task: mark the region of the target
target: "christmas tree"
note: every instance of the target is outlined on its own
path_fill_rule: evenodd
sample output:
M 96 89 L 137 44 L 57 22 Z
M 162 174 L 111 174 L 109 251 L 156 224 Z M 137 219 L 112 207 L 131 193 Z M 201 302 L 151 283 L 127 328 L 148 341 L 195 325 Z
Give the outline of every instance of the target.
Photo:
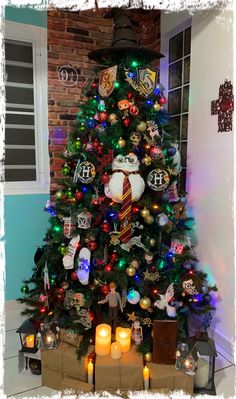
M 176 131 L 168 116 L 164 87 L 158 81 L 158 73 L 150 64 L 163 55 L 152 50 L 140 47 L 129 20 L 124 12 L 116 12 L 114 23 L 113 46 L 90 52 L 89 57 L 103 66 L 96 68 L 94 79 L 86 84 L 84 91 L 85 100 L 79 104 L 77 119 L 64 153 L 63 178 L 52 202 L 46 207 L 50 214 L 50 226 L 45 238 L 45 245 L 37 250 L 32 277 L 24 281 L 22 288 L 25 297 L 17 299 L 27 306 L 22 314 L 39 321 L 57 322 L 59 326 L 77 331 L 84 338 L 79 350 L 79 355 L 84 354 L 90 341 L 94 339 L 96 325 L 103 322 L 111 324 L 114 332 L 117 325 L 130 327 L 135 323 L 143 330 L 136 340 L 139 350 L 146 354 L 152 347 L 152 326 L 154 320 L 178 320 L 178 339 L 185 339 L 188 333 L 187 320 L 192 313 L 206 314 L 212 310 L 210 291 L 217 289 L 208 285 L 206 274 L 199 270 L 189 234 L 191 218 L 186 214 L 187 193 L 178 191 L 178 181 L 181 170 L 180 154 L 178 150 Z

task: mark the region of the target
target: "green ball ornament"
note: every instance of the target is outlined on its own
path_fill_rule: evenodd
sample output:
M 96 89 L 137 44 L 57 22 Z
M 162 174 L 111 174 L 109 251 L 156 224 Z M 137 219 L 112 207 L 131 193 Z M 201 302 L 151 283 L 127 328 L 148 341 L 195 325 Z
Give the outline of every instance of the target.
M 55 286 L 56 282 L 57 281 L 53 278 L 50 279 L 50 284 L 51 286 Z
M 78 129 L 79 131 L 80 132 L 84 132 L 86 129 L 85 125 L 80 125 Z
M 55 199 L 57 200 L 61 200 L 63 195 L 62 191 L 57 191 L 55 194 Z
M 81 143 L 80 139 L 77 139 L 74 143 L 74 147 L 77 151 L 78 150 L 81 148 Z
M 137 126 L 137 130 L 141 132 L 144 132 L 145 131 L 147 126 L 145 122 L 141 121 Z
M 63 164 L 62 170 L 62 174 L 65 176 L 69 174 L 70 172 L 70 168 L 66 163 L 64 166 Z
M 67 252 L 67 246 L 66 248 L 65 244 L 63 244 L 59 246 L 58 250 L 60 254 L 64 256 Z
M 70 188 L 69 188 L 67 192 L 66 191 L 66 196 L 68 199 L 72 199 L 73 198 L 73 194 Z
M 25 294 L 28 294 L 29 290 L 29 287 L 27 285 L 23 285 L 21 288 L 21 292 Z

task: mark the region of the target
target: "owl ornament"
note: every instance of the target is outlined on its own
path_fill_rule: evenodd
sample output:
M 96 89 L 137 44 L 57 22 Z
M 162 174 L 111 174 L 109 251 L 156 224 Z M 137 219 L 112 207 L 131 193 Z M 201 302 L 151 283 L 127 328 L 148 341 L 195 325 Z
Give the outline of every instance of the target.
M 120 154 L 114 160 L 112 164 L 112 175 L 109 182 L 105 187 L 105 193 L 107 197 L 111 198 L 115 202 L 122 203 L 121 214 L 120 218 L 121 222 L 120 239 L 121 242 L 126 243 L 131 239 L 131 215 L 132 217 L 131 203 L 139 200 L 144 191 L 145 187 L 145 183 L 139 172 L 139 167 L 140 163 L 137 157 L 134 153 L 129 153 L 128 155 L 124 156 Z
M 113 202 L 123 203 L 123 186 L 125 177 L 128 177 L 129 182 L 131 186 L 131 203 L 139 200 L 143 193 L 145 188 L 145 183 L 143 179 L 139 173 L 139 167 L 140 163 L 137 157 L 134 153 L 131 153 L 126 156 L 121 155 L 117 155 L 114 160 L 112 164 L 112 175 L 108 184 L 105 185 L 105 193 L 107 197 L 112 198 Z

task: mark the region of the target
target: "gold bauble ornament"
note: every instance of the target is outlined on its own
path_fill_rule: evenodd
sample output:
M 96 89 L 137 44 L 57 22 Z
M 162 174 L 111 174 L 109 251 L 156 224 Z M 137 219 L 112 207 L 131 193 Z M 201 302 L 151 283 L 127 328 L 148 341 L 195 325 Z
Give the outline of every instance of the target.
M 94 279 L 94 283 L 97 287 L 99 285 L 99 281 L 96 279 Z
M 121 137 L 120 137 L 117 144 L 119 148 L 121 148 L 125 147 L 126 143 L 126 141 Z
M 152 238 L 152 239 L 149 240 L 149 245 L 152 247 L 154 247 L 156 243 L 156 240 Z
M 148 297 L 145 297 L 141 298 L 141 299 L 139 303 L 140 307 L 144 310 L 146 310 L 151 307 L 151 301 Z
M 146 352 L 148 353 L 144 354 L 144 360 L 147 362 L 151 362 L 152 360 L 152 353 L 150 352 Z
M 158 102 L 154 102 L 156 103 L 153 105 L 154 112 L 155 110 L 156 112 L 160 110 L 161 108 L 160 104 Z
M 148 155 L 146 154 L 142 161 L 142 163 L 146 165 L 147 166 L 151 165 L 152 161 L 152 158 Z
M 149 225 L 154 223 L 154 217 L 151 215 L 148 216 L 144 218 L 144 222 L 147 224 L 149 224 Z
M 130 266 L 126 269 L 126 271 L 127 275 L 131 277 L 135 275 L 136 272 L 134 268 Z
M 145 206 L 144 209 L 141 210 L 140 213 L 143 218 L 145 218 L 149 216 L 150 214 L 150 212 Z
M 145 122 L 141 121 L 137 126 L 137 130 L 141 132 L 144 132 L 145 131 L 147 126 Z

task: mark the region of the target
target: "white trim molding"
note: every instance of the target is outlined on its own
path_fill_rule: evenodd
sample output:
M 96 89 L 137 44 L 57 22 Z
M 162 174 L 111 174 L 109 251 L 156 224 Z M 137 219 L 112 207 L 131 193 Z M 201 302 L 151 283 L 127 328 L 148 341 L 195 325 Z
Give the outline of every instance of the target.
M 48 141 L 48 92 L 47 69 L 47 29 L 40 27 L 31 25 L 27 25 L 10 21 L 5 21 L 5 38 L 11 40 L 16 40 L 32 44 L 33 50 L 33 62 L 34 84 L 34 105 L 35 113 L 32 113 L 35 119 L 34 124 L 35 133 L 36 181 L 4 182 L 4 193 L 7 195 L 49 193 L 50 187 L 50 171 L 49 164 Z M 19 84 L 21 87 L 32 86 Z M 32 108 L 27 106 L 24 108 Z

